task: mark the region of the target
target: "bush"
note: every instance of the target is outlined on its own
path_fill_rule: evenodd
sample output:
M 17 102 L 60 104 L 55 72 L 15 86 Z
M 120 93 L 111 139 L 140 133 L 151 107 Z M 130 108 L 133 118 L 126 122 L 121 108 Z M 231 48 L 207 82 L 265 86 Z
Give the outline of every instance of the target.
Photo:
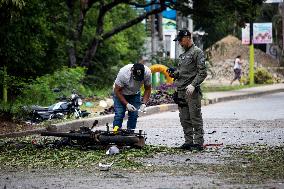
M 168 67 L 176 67 L 177 63 L 177 60 L 166 57 L 164 57 L 156 55 L 152 55 L 150 59 L 150 61 L 152 65 L 156 64 L 160 64 L 164 65 Z
M 7 103 L 5 103 L 2 101 L 0 101 L 0 118 L 3 117 L 5 117 L 7 119 L 12 119 L 13 115 L 12 117 L 12 108 L 11 104 Z
M 26 116 L 27 111 L 30 104 L 45 106 L 51 105 L 57 101 L 56 98 L 61 96 L 65 96 L 69 97 L 74 88 L 79 94 L 84 96 L 93 95 L 93 93 L 90 89 L 85 87 L 82 83 L 85 75 L 85 69 L 81 67 L 73 68 L 68 68 L 64 67 L 63 69 L 57 71 L 52 74 L 48 74 L 41 77 L 39 77 L 35 80 L 30 82 L 29 84 L 25 83 L 20 95 L 19 95 L 15 101 L 11 101 L 7 103 L 0 101 L 0 116 L 8 117 L 12 119 L 19 119 Z M 61 92 L 56 94 L 52 89 L 59 88 Z
M 255 71 L 254 79 L 256 84 L 270 84 L 274 83 L 274 79 L 271 73 L 270 73 L 264 68 L 257 68 L 256 73 Z
M 62 69 L 55 72 L 51 75 L 48 74 L 38 78 L 31 83 L 26 85 L 21 94 L 18 98 L 17 102 L 23 105 L 35 104 L 44 105 L 42 106 L 53 104 L 59 95 L 53 92 L 53 88 L 59 88 L 61 92 L 60 93 L 65 96 L 70 96 L 72 90 L 75 89 L 80 94 L 86 94 L 90 93 L 81 83 L 85 75 L 85 69 L 80 67 L 74 68 L 66 68 L 66 67 Z
M 243 85 L 248 85 L 249 83 L 249 77 L 247 76 L 242 76 L 240 80 L 240 83 L 245 84 Z

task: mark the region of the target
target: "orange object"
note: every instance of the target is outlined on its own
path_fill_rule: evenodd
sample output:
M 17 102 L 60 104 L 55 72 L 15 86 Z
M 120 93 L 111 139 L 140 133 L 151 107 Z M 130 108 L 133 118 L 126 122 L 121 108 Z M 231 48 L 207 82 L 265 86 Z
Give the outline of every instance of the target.
M 166 83 L 168 84 L 172 84 L 173 82 L 173 78 L 170 77 L 167 71 L 168 67 L 164 65 L 160 64 L 155 64 L 153 65 L 152 65 L 149 67 L 152 73 L 160 72 L 164 74 L 166 78 Z
M 205 147 L 212 146 L 212 147 L 223 146 L 223 143 L 218 143 L 216 144 L 211 143 L 207 144 L 202 145 Z

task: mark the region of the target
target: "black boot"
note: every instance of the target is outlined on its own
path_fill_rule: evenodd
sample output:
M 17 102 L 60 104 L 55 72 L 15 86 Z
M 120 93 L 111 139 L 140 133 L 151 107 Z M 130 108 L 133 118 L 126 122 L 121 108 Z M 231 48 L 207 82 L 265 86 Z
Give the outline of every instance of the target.
M 185 143 L 183 144 L 177 148 L 179 149 L 188 150 L 192 150 L 192 147 L 194 147 L 194 144 L 190 143 Z
M 198 151 L 203 151 L 204 149 L 203 145 L 199 144 L 193 144 L 192 148 L 190 149 Z

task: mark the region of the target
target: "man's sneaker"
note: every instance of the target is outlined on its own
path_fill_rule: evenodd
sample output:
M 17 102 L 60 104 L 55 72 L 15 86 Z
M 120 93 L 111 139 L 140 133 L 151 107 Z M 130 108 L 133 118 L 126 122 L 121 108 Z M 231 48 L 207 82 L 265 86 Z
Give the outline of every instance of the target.
M 189 143 L 185 143 L 180 146 L 176 148 L 180 149 L 187 150 L 192 150 L 192 146 L 193 148 L 194 144 Z

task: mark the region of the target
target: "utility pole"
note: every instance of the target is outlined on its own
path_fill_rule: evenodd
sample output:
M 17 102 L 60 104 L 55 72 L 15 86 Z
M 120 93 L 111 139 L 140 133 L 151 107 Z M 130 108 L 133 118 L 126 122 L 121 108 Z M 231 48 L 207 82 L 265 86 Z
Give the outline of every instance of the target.
M 155 47 L 155 41 L 156 43 L 155 38 L 155 16 L 153 13 L 151 16 L 151 55 L 153 56 L 155 53 L 156 48 Z M 152 9 L 154 9 L 153 5 L 152 4 Z
M 155 14 L 152 14 L 151 17 L 151 58 L 153 58 L 156 53 L 156 38 L 155 23 Z M 153 73 L 152 76 L 152 83 L 153 87 L 156 87 L 157 85 L 157 80 L 156 73 Z M 151 10 L 153 10 L 155 8 L 154 5 L 151 5 Z
M 254 11 L 255 5 L 253 4 L 253 0 L 251 0 L 251 10 L 250 27 L 250 35 L 249 33 L 250 41 L 250 55 L 249 72 L 249 84 L 252 85 L 254 84 L 254 52 L 253 35 L 253 23 L 255 14 L 253 14 L 255 10 Z
M 162 24 L 163 20 L 163 17 L 162 12 L 158 14 L 158 18 L 157 22 L 158 26 L 158 37 L 160 42 L 164 41 L 163 40 L 163 22 Z
M 183 25 L 182 22 L 183 22 L 181 13 L 178 11 L 176 11 L 176 29 L 178 33 L 178 30 L 183 29 Z M 181 50 L 179 45 L 178 42 L 175 42 L 175 58 L 177 59 L 179 57 Z
M 253 22 L 251 18 L 250 23 L 250 57 L 249 72 L 249 81 L 250 85 L 253 85 L 254 83 L 254 51 L 253 36 Z

